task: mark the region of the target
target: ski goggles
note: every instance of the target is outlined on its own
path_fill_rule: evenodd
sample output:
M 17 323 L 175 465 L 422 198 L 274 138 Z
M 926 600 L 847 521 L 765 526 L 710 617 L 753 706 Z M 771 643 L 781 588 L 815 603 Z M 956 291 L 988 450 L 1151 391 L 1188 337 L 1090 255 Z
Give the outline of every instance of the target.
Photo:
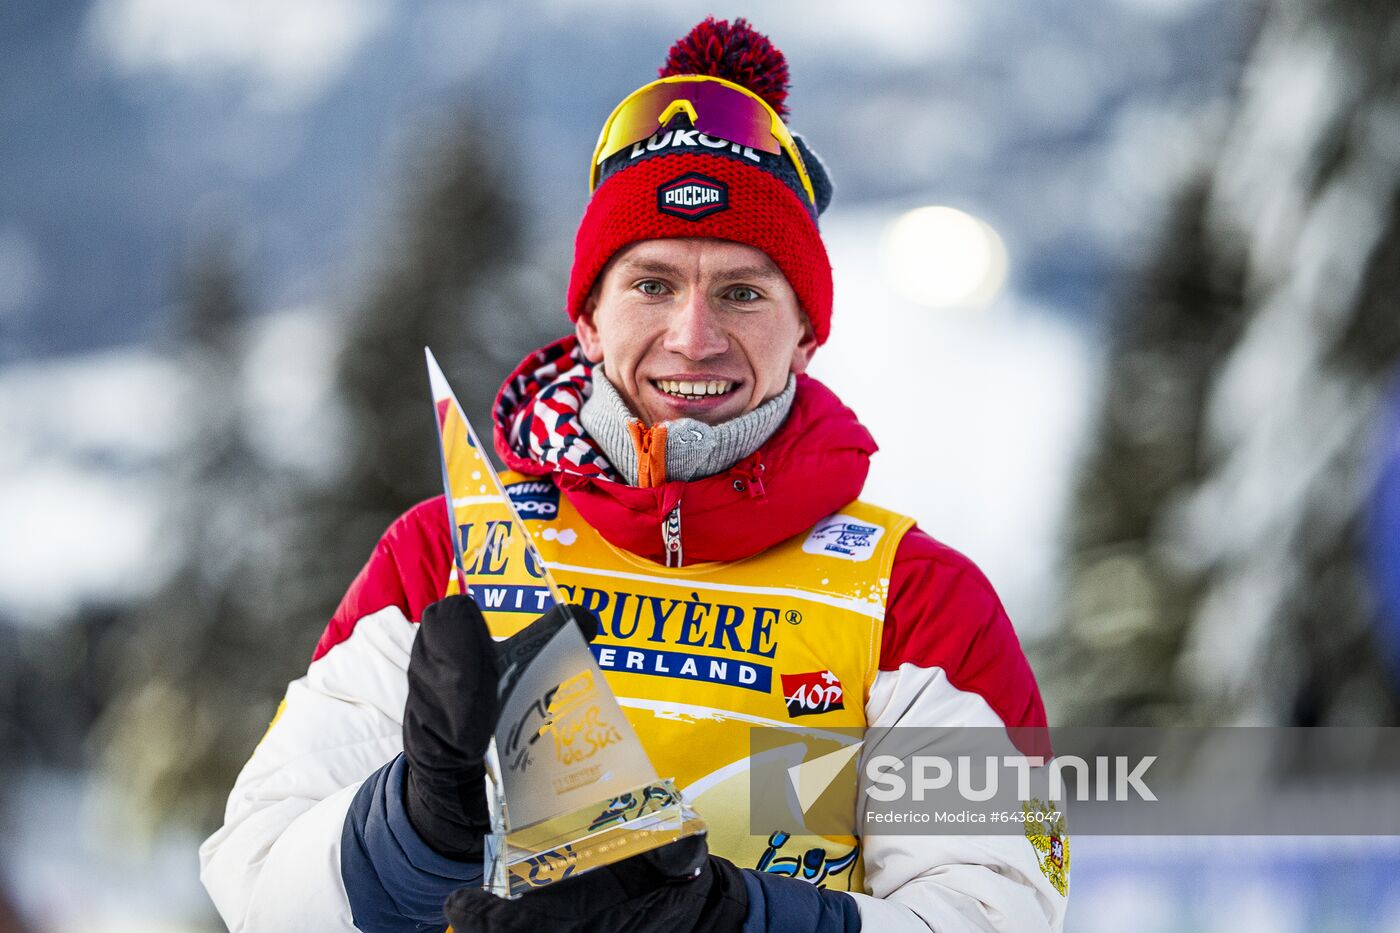
M 692 75 L 676 75 L 651 82 L 628 95 L 612 112 L 603 126 L 590 169 L 589 193 L 597 188 L 602 162 L 631 145 L 648 139 L 682 113 L 688 118 L 692 127 L 703 135 L 774 154 L 786 153 L 795 168 L 811 206 L 816 204 L 814 188 L 792 135 L 775 111 L 760 97 L 742 86 L 721 78 Z

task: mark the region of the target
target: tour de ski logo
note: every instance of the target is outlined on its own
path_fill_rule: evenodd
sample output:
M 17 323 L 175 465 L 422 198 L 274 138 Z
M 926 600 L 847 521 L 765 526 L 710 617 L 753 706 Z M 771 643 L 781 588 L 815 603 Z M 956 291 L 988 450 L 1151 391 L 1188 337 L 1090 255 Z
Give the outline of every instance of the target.
M 883 527 L 863 522 L 845 514 L 836 514 L 818 523 L 803 544 L 803 552 L 835 557 L 853 561 L 864 561 L 872 555 L 876 544 L 885 531 Z
M 781 675 L 783 693 L 789 717 L 817 714 L 843 709 L 843 688 L 835 674 L 829 670 Z
M 560 765 L 571 766 L 590 758 L 603 748 L 621 741 L 621 735 L 617 728 L 603 719 L 597 699 L 597 690 L 592 671 L 586 670 L 576 676 L 566 679 L 532 702 L 515 725 L 506 733 L 504 756 L 511 771 L 524 771 L 533 764 L 533 747 L 537 740 L 547 736 L 552 737 L 556 759 Z
M 657 189 L 657 207 L 660 212 L 690 220 L 698 220 L 727 209 L 729 205 L 728 186 L 723 182 L 699 173 L 689 172 L 659 185 Z

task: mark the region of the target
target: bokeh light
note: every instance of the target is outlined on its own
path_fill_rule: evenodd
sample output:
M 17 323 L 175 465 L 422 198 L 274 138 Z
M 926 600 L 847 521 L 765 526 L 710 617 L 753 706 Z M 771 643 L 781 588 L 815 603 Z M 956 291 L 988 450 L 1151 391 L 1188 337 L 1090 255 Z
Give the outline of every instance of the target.
M 907 300 L 925 307 L 980 307 L 991 301 L 1005 285 L 1008 267 L 1007 251 L 1001 238 L 988 223 L 963 211 L 948 206 L 924 206 L 905 212 L 891 224 L 885 236 L 885 261 L 897 292 Z

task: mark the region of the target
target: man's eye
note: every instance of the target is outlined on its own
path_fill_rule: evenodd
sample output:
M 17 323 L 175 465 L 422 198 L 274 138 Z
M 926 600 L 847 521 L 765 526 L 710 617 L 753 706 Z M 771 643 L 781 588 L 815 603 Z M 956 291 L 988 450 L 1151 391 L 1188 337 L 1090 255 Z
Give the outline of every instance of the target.
M 636 287 L 644 294 L 650 296 L 659 296 L 664 292 L 664 288 L 663 284 L 655 280 L 645 280 L 638 283 Z
M 747 286 L 737 286 L 730 290 L 730 296 L 732 300 L 744 303 L 752 302 L 757 300 L 762 296 L 754 289 Z

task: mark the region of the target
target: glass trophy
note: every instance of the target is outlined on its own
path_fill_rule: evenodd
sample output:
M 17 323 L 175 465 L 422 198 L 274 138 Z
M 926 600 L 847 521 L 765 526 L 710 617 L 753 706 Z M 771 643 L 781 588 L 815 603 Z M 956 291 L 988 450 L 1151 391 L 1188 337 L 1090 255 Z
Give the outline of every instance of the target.
M 671 780 L 659 777 L 605 680 L 579 626 L 565 612 L 539 618 L 555 605 L 567 606 L 515 506 L 430 351 L 426 356 L 435 406 L 455 563 L 447 594 L 466 593 L 476 600 L 495 638 L 502 671 L 499 718 L 486 757 L 486 790 L 492 831 L 486 836 L 484 888 L 507 899 L 707 830 L 704 822 L 684 801 Z

